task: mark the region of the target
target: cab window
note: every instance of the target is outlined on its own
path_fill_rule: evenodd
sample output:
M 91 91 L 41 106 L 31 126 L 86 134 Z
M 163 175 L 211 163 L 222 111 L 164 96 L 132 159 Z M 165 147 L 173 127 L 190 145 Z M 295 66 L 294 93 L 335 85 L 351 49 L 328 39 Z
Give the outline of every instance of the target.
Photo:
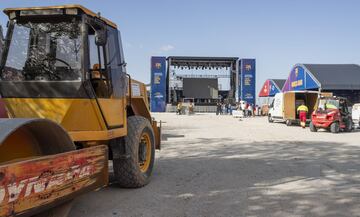
M 122 53 L 121 41 L 120 36 L 118 30 L 108 26 L 106 50 L 108 59 L 107 67 L 111 76 L 111 80 L 113 88 L 113 93 L 114 97 L 119 98 L 126 96 L 127 85 L 127 81 L 124 61 Z
M 40 80 L 45 81 L 80 81 L 82 77 L 81 70 L 81 47 L 80 20 L 74 19 L 59 22 L 58 21 L 36 20 L 19 22 L 15 21 L 11 24 L 10 28 L 12 32 L 11 35 L 9 49 L 5 64 L 0 67 L 2 69 L 1 76 L 2 80 L 9 81 L 36 81 Z
M 112 95 L 111 79 L 109 71 L 107 65 L 106 46 L 102 46 L 96 45 L 95 40 L 95 32 L 97 28 L 103 28 L 100 26 L 96 26 L 94 25 L 88 28 L 88 34 L 89 60 L 90 80 L 93 88 L 97 97 L 102 98 L 108 98 Z

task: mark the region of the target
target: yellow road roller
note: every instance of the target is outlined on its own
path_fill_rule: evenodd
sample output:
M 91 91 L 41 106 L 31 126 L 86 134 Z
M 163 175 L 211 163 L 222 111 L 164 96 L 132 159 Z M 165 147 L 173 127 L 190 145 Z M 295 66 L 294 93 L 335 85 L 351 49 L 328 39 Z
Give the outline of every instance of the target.
M 127 73 L 120 34 L 115 23 L 79 5 L 65 5 L 61 6 L 21 8 L 8 8 L 3 11 L 9 18 L 8 26 L 0 62 L 0 93 L 10 118 L 0 120 L 0 217 L 11 216 L 64 216 L 70 209 L 72 199 L 82 193 L 100 188 L 108 184 L 109 170 L 109 160 L 112 161 L 115 180 L 121 187 L 136 188 L 146 185 L 150 180 L 154 164 L 155 149 L 160 149 L 161 122 L 157 123 L 150 115 L 145 84 L 132 79 Z

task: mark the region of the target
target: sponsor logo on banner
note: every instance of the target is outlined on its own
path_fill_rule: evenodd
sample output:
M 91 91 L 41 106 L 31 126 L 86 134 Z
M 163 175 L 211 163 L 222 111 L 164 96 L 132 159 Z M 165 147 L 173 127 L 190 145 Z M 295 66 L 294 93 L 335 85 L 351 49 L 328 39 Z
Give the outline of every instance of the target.
M 250 93 L 246 93 L 245 95 L 245 99 L 253 99 L 254 98 L 252 94 Z
M 162 63 L 155 63 L 155 68 L 160 69 L 162 65 L 160 64 Z
M 291 85 L 293 88 L 298 87 L 303 85 L 303 80 L 301 79 L 296 81 L 291 82 Z
M 160 84 L 161 82 L 162 73 L 154 73 L 154 84 Z
M 253 85 L 251 84 L 253 76 L 252 74 L 247 74 L 245 75 L 244 76 L 244 85 L 249 86 Z
M 294 80 L 296 81 L 291 82 L 291 87 L 294 88 L 299 87 L 303 85 L 303 79 L 297 79 L 299 80 Z M 298 78 L 299 76 L 299 69 L 297 66 L 295 69 L 294 75 L 295 73 L 295 78 Z
M 155 94 L 154 92 L 154 97 L 159 99 L 163 99 L 164 98 L 163 94 L 159 93 L 161 92 L 156 92 Z

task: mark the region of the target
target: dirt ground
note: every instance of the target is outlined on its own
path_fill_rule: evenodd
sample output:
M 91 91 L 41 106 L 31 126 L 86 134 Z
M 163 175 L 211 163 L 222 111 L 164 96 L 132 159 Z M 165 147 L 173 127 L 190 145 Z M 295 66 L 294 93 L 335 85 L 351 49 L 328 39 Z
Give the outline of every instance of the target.
M 121 189 L 114 184 L 99 191 L 86 194 L 76 200 L 70 216 L 75 217 L 85 216 L 89 217 L 112 216 L 177 216 L 181 217 L 190 216 L 354 216 L 360 216 L 360 132 L 333 134 L 326 132 L 311 133 L 308 128 L 290 127 L 280 123 L 268 124 L 266 118 L 259 117 L 240 120 L 227 116 L 217 116 L 213 114 L 201 114 L 190 116 L 178 116 L 174 114 L 154 114 L 157 120 L 163 120 L 163 149 L 158 151 L 152 181 L 148 186 L 140 189 Z

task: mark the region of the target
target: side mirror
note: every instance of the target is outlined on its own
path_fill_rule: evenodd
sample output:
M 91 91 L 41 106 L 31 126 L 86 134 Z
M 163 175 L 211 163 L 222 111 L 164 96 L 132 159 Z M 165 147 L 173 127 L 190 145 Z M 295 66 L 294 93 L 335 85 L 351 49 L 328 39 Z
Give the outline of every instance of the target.
M 98 46 L 105 46 L 107 42 L 107 33 L 106 29 L 102 29 L 100 30 L 96 30 L 95 35 L 95 44 Z

